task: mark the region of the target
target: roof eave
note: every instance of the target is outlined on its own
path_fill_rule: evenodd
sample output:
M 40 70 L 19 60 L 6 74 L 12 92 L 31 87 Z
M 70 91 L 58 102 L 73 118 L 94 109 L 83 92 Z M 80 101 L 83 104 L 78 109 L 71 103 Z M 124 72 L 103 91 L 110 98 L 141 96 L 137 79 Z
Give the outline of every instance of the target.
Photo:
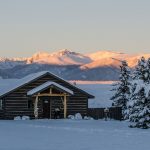
M 60 89 L 60 91 L 62 91 L 68 94 L 69 95 L 74 95 L 74 93 L 71 93 L 60 88 L 55 85 L 51 84 L 53 85 L 51 85 L 40 90 L 32 94 L 27 94 L 27 96 L 32 96 L 37 94 L 41 92 L 50 87 L 53 87 L 51 86 L 58 88 L 56 89 Z
M 71 86 L 79 90 L 89 98 L 94 99 L 92 98 L 96 98 L 94 96 L 90 94 L 85 91 L 84 91 L 81 89 L 75 86 L 63 79 L 58 77 L 59 76 L 52 74 L 54 73 L 47 72 L 46 73 L 41 75 L 27 83 L 25 83 L 21 85 L 16 88 L 15 88 L 8 92 L 2 95 L 0 95 L 0 98 L 2 98 L 9 94 L 10 93 L 16 90 L 17 89 L 18 89 L 26 85 L 31 82 L 36 80 L 45 75 L 51 75 L 58 79 L 63 81 L 70 85 Z
M 96 97 L 92 95 L 91 95 L 87 98 L 94 99 Z

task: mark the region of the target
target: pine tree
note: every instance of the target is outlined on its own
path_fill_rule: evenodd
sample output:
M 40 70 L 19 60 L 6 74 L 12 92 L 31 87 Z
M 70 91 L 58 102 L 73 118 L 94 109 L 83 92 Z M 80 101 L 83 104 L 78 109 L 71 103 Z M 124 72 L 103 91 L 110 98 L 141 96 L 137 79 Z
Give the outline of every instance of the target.
M 146 128 L 148 128 L 150 124 L 150 89 L 149 91 L 150 83 L 150 69 L 149 71 L 150 63 L 150 59 L 146 62 L 144 58 L 143 56 L 139 61 L 138 64 L 134 73 L 134 77 L 132 83 L 132 87 L 130 101 L 128 102 L 129 116 L 129 120 L 135 124 L 133 125 L 129 126 L 131 127 Z
M 139 79 L 143 80 L 145 82 L 147 79 L 146 75 L 147 73 L 147 66 L 146 68 L 147 64 L 146 61 L 144 57 L 140 57 L 142 58 L 138 61 L 138 65 L 137 65 L 133 74 L 133 78 L 134 80 Z
M 134 102 L 134 98 L 136 98 L 136 94 L 134 93 L 136 89 L 137 85 L 136 83 L 132 83 L 132 82 L 131 80 L 130 89 L 130 96 L 127 102 L 126 114 L 125 112 L 126 116 L 126 119 L 130 119 L 129 118 L 132 112 Z
M 146 94 L 145 89 L 144 87 L 141 87 L 141 89 L 135 93 L 134 98 L 132 100 L 132 104 L 133 102 L 132 106 L 131 113 L 129 118 L 131 122 L 135 123 L 129 127 L 147 128 L 149 128 L 150 122 L 150 95 L 149 93 L 147 98 Z
M 146 72 L 145 77 L 147 81 L 147 83 L 150 83 L 150 58 L 148 58 L 146 65 Z
M 112 90 L 116 91 L 114 95 L 111 99 L 112 101 L 113 99 L 113 105 L 118 107 L 122 107 L 122 111 L 124 119 L 126 119 L 127 116 L 126 115 L 127 103 L 129 99 L 130 91 L 130 84 L 129 80 L 130 76 L 130 71 L 128 65 L 126 61 L 122 61 L 122 65 L 120 67 L 120 71 L 119 82 L 113 86 L 115 86 L 116 87 Z

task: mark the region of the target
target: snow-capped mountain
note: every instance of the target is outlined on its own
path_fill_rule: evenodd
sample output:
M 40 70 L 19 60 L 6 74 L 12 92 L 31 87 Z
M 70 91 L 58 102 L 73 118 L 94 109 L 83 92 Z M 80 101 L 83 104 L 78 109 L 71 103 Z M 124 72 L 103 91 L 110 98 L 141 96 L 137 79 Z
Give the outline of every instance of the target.
M 11 58 L 13 59 L 5 58 L 0 58 L 0 69 L 7 69 L 12 68 L 19 65 L 23 65 L 26 64 L 26 58 Z
M 148 54 L 142 54 L 132 55 L 126 58 L 127 61 L 129 66 L 132 68 L 136 66 L 139 59 L 143 56 L 146 58 L 144 59 L 146 59 L 150 58 L 150 53 Z
M 32 57 L 26 58 L 10 58 L 12 59 L 6 58 L 0 58 L 0 69 L 5 69 L 12 68 L 18 65 L 31 64 L 35 63 L 40 64 L 58 65 L 81 65 L 86 64 L 92 62 L 91 58 L 82 54 L 71 51 L 66 49 L 63 49 L 56 52 L 51 53 L 45 52 L 39 52 L 35 53 Z
M 102 67 L 114 67 L 118 68 L 120 65 L 121 64 L 120 61 L 114 60 L 116 59 L 108 58 L 102 58 L 104 59 L 99 59 L 90 63 L 83 65 L 79 68 L 84 69 L 92 69 Z
M 0 75 L 4 78 L 20 78 L 31 73 L 41 71 L 47 70 L 52 72 L 66 79 L 71 80 L 117 80 L 118 78 L 118 72 L 120 64 L 120 60 L 127 60 L 130 67 L 135 67 L 139 58 L 143 56 L 146 58 L 150 58 L 150 54 L 146 54 L 130 55 L 123 53 L 111 51 L 100 51 L 88 54 L 84 54 L 78 53 L 65 49 L 51 53 L 45 52 L 39 52 L 28 58 L 0 58 Z
M 123 53 L 110 51 L 100 51 L 86 55 L 89 57 L 93 60 L 91 63 L 86 64 L 80 67 L 83 68 L 95 68 L 104 66 L 108 66 L 119 67 L 120 65 L 120 60 L 125 60 L 127 61 L 129 66 L 132 68 L 134 68 L 137 64 L 138 60 L 143 56 L 147 59 L 150 58 L 150 54 L 141 54 L 131 55 Z
M 30 58 L 27 59 L 27 62 L 30 63 L 48 64 L 55 65 L 80 65 L 92 62 L 92 60 L 88 57 L 82 54 L 70 51 L 66 49 L 62 49 L 64 50 L 61 50 L 57 52 L 51 53 L 52 54 L 45 52 L 39 52 L 35 54 Z
M 123 58 L 130 56 L 128 54 L 117 52 L 105 50 L 102 50 L 92 53 L 86 55 L 89 57 L 94 61 L 101 60 L 102 59 L 103 60 L 109 58 L 114 58 L 125 59 Z

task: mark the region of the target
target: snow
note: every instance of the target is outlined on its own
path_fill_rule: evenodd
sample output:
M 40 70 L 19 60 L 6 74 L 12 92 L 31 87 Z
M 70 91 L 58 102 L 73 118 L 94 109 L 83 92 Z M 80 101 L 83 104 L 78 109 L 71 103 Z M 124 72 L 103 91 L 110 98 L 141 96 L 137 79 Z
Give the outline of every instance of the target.
M 64 91 L 65 91 L 70 94 L 73 95 L 74 94 L 73 91 L 69 90 L 69 89 L 62 86 L 54 82 L 51 82 L 49 81 L 31 90 L 26 94 L 28 95 L 32 95 L 42 90 L 43 89 L 44 89 L 51 86 L 55 86 L 63 90 Z
M 30 120 L 30 117 L 28 116 L 22 116 L 22 120 Z
M 77 88 L 81 89 L 95 96 L 95 99 L 90 99 L 89 102 L 89 108 L 109 107 L 111 107 L 112 103 L 113 102 L 109 99 L 112 97 L 113 93 L 111 90 L 112 88 L 111 84 L 115 82 L 111 81 L 101 82 L 99 81 L 71 81 L 71 82 L 67 82 L 69 83 Z M 16 88 L 25 84 L 36 78 L 37 78 L 42 75 L 48 72 L 46 71 L 42 71 L 44 72 L 41 72 L 29 75 L 24 78 L 20 79 L 0 79 L 0 96 L 1 96 L 10 91 L 16 89 Z M 33 93 L 46 86 L 48 85 L 46 84 L 53 84 L 51 83 L 53 82 L 48 82 L 43 85 L 36 88 L 28 92 L 28 95 L 32 95 Z M 63 89 L 68 92 L 72 94 L 74 93 L 70 90 L 57 84 L 58 83 L 53 83 L 62 89 Z M 75 82 L 78 84 L 76 86 L 72 84 Z M 68 81 L 63 80 L 66 82 Z
M 99 59 L 87 64 L 81 66 L 80 68 L 83 70 L 87 68 L 89 69 L 96 68 L 100 67 L 109 66 L 119 67 L 120 66 L 120 62 L 111 58 L 105 58 L 103 59 Z
M 102 66 L 115 66 L 117 67 L 121 64 L 118 62 L 111 59 L 113 58 L 121 60 L 125 60 L 127 61 L 129 66 L 132 68 L 136 66 L 139 59 L 140 59 L 143 55 L 146 59 L 150 57 L 150 54 L 149 53 L 133 54 L 127 54 L 119 52 L 112 51 L 106 50 L 102 50 L 86 55 L 89 57 L 93 60 L 91 63 L 87 64 L 82 66 L 82 68 L 86 67 L 90 68 L 94 68 Z
M 19 116 L 14 117 L 14 120 L 18 120 L 16 121 L 21 120 L 30 120 L 30 117 L 28 116 L 21 116 L 23 117 Z
M 45 52 L 39 52 L 35 53 L 32 57 L 27 59 L 27 62 L 30 63 L 36 63 L 47 64 L 64 65 L 79 65 L 89 63 L 92 61 L 90 58 L 82 54 L 74 52 L 71 51 L 66 49 L 61 49 L 63 50 L 60 50 L 56 52 L 51 53 Z
M 128 127 L 128 122 L 113 121 L 93 120 L 37 120 L 15 121 L 6 121 L 0 120 L 0 134 L 1 132 L 0 149 L 3 150 L 139 150 L 143 149 L 144 150 L 148 150 L 150 145 L 149 143 L 150 135 L 150 130 L 134 129 Z
M 44 71 L 42 72 L 31 74 L 21 79 L 1 79 L 0 82 L 3 84 L 0 84 L 0 96 L 1 96 L 7 93 L 8 92 L 13 90 L 16 89 L 16 88 L 21 86 L 39 77 L 40 76 L 45 75 L 43 74 L 47 73 L 47 71 Z
M 75 119 L 78 120 L 82 120 L 82 117 L 80 113 L 76 113 L 75 115 Z
M 124 58 L 128 56 L 127 54 L 113 51 L 107 50 L 99 50 L 101 51 L 94 52 L 87 55 L 88 56 L 93 60 L 96 60 L 103 59 L 116 57 L 114 58 Z
M 66 118 L 74 120 L 75 118 L 75 116 L 74 115 L 70 115 Z
M 52 53 L 43 51 L 33 54 L 33 56 L 26 58 L 0 58 L 0 69 L 9 69 L 15 67 L 19 65 L 23 65 L 35 63 L 40 64 L 59 65 L 81 65 L 81 69 L 89 68 L 93 68 L 105 66 L 112 66 L 119 67 L 120 63 L 117 61 L 112 60 L 112 58 L 123 60 L 123 59 L 127 60 L 130 67 L 135 67 L 136 63 L 137 64 L 139 57 L 140 59 L 143 55 L 145 58 L 149 58 L 150 56 L 150 54 L 137 54 L 131 55 L 119 52 L 112 51 L 106 50 L 99 50 L 98 52 L 94 52 L 90 54 L 83 54 L 71 51 L 66 49 L 63 49 Z
M 85 91 L 94 96 L 95 96 L 95 99 L 89 99 L 89 104 L 88 102 L 89 108 L 90 108 L 111 107 L 112 103 L 113 102 L 109 99 L 113 96 L 112 87 L 112 85 L 111 84 L 115 82 L 113 81 L 102 81 L 104 82 L 98 81 L 71 81 L 69 82 L 61 78 L 63 80 L 66 82 L 68 82 L 71 86 L 75 86 L 76 88 L 81 89 Z M 16 88 L 21 86 L 31 81 L 40 76 L 46 74 L 44 73 L 49 73 L 46 71 L 42 71 L 44 72 L 35 73 L 27 76 L 21 79 L 0 79 L 0 96 L 1 96 L 10 91 L 16 89 Z M 76 86 L 72 84 L 75 82 L 78 84 Z M 34 91 L 38 89 L 35 89 L 31 92 L 36 92 Z M 65 88 L 65 90 L 70 90 L 66 88 Z M 71 93 L 72 93 L 72 91 L 68 91 Z M 62 88 L 64 89 L 64 87 L 61 87 Z M 55 75 L 54 75 L 54 76 L 58 77 Z M 59 76 L 58 78 L 60 78 Z M 60 85 L 58 86 L 60 87 Z M 28 94 L 30 94 L 29 92 Z
M 85 81 L 84 84 L 80 84 L 81 83 L 83 82 L 79 82 L 79 83 L 79 85 L 77 81 L 77 87 L 78 87 L 95 96 L 95 98 L 93 99 L 89 99 L 88 103 L 88 107 L 91 108 L 100 108 L 111 107 L 112 105 L 112 103 L 113 101 L 109 99 L 113 96 L 114 92 L 115 91 L 111 91 L 112 89 L 112 85 L 110 84 L 95 84 L 95 81 L 94 84 L 91 80 L 91 82 L 90 83 L 88 80 L 87 85 Z
M 135 84 L 136 84 L 136 88 L 134 92 L 134 93 L 138 93 L 142 88 L 144 88 L 146 96 L 147 98 L 149 96 L 150 92 L 150 84 L 144 83 L 142 80 L 138 79 L 140 80 L 136 80 L 132 81 L 133 86 Z
M 56 77 L 57 77 L 66 82 L 67 82 L 67 81 L 48 71 L 41 71 L 43 72 L 34 73 L 27 76 L 23 78 L 19 79 L 0 79 L 0 84 L 1 82 L 0 87 L 0 96 L 1 96 L 9 92 L 10 91 L 14 90 L 19 87 L 30 82 L 31 81 L 47 73 L 49 73 L 55 76 Z M 75 86 L 74 85 L 68 82 L 71 86 Z
M 23 119 L 19 116 L 17 116 L 13 118 L 15 119 L 13 120 L 21 120 Z
M 85 118 L 82 118 L 82 115 L 79 113 L 74 114 L 76 115 L 69 115 L 68 118 L 69 119 L 75 120 L 73 119 L 77 120 L 81 120 Z M 88 117 L 86 119 L 90 119 Z M 85 117 L 86 117 L 86 116 L 85 115 Z

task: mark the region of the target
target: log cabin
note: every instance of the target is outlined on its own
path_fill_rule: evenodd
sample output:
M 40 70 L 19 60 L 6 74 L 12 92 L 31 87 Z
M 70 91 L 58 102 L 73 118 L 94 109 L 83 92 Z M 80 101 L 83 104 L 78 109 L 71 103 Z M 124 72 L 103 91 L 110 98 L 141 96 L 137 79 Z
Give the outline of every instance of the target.
M 86 116 L 88 112 L 88 99 L 90 99 L 94 98 L 94 96 L 81 89 L 67 81 L 55 75 L 50 72 L 38 72 L 40 73 L 35 73 L 27 76 L 21 79 L 13 80 L 7 80 L 7 83 L 0 83 L 0 119 L 12 119 L 17 116 L 28 116 L 33 119 L 36 118 L 47 118 L 52 119 L 54 118 L 54 114 L 55 108 L 60 108 L 60 117 L 63 118 L 67 118 L 69 114 L 70 115 L 74 115 L 79 112 L 82 116 Z

